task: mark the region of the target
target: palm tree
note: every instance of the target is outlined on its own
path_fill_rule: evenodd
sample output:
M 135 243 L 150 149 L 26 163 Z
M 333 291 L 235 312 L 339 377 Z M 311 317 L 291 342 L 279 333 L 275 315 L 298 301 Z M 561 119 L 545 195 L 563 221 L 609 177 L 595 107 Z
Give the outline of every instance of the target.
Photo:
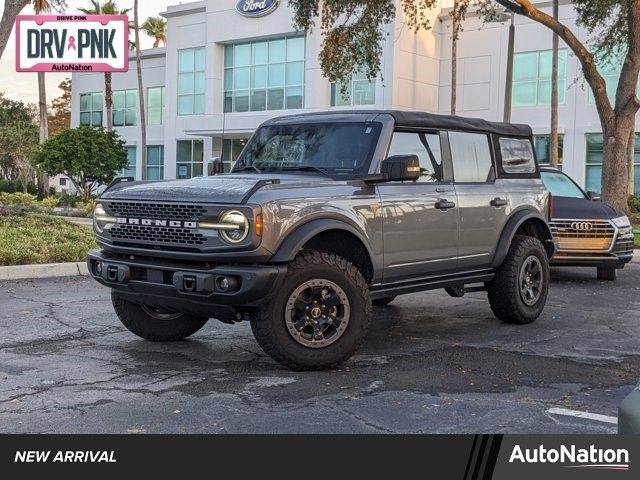
M 552 65 L 551 88 L 551 122 L 549 148 L 549 159 L 551 167 L 557 167 L 559 162 L 559 148 L 558 125 L 558 103 L 559 99 L 558 84 L 558 60 L 559 36 L 554 32 L 552 42 Z M 553 0 L 553 16 L 557 21 L 559 14 L 559 0 Z
M 138 85 L 138 93 L 140 113 L 140 120 L 141 140 L 140 144 L 141 150 L 140 154 L 141 162 L 141 176 L 143 180 L 146 176 L 146 121 L 142 72 L 139 32 L 140 28 L 138 12 L 139 10 L 139 4 L 138 0 L 134 0 L 134 23 L 135 45 Z
M 166 29 L 167 25 L 166 20 L 161 17 L 149 17 L 141 26 L 147 35 L 154 38 L 153 48 L 158 48 L 160 45 L 160 43 L 166 44 Z
M 97 0 L 91 0 L 92 7 L 85 9 L 78 9 L 87 15 L 127 15 L 131 8 L 120 10 L 114 0 L 108 0 L 102 3 Z M 109 132 L 113 129 L 112 109 L 113 103 L 112 78 L 111 72 L 104 72 L 105 86 L 105 91 L 104 95 L 106 111 L 106 127 Z M 131 30 L 131 25 L 129 27 Z
M 48 137 L 48 120 L 45 75 L 45 72 L 37 72 L 38 81 L 39 103 L 39 117 L 40 121 L 39 138 L 39 143 L 44 143 Z M 38 172 L 37 178 L 38 182 L 38 192 L 40 197 L 44 197 L 48 196 L 49 188 L 49 179 L 46 172 Z M 48 0 L 33 0 L 33 7 L 36 14 L 39 15 L 51 11 L 51 6 Z

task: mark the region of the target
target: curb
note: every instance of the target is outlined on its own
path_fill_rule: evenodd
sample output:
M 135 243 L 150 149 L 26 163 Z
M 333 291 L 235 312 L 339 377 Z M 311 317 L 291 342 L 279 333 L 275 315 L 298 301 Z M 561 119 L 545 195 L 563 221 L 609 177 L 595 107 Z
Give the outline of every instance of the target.
M 84 276 L 89 274 L 86 262 L 76 262 L 74 263 L 61 263 L 32 265 L 0 266 L 0 281 L 50 278 L 61 277 Z

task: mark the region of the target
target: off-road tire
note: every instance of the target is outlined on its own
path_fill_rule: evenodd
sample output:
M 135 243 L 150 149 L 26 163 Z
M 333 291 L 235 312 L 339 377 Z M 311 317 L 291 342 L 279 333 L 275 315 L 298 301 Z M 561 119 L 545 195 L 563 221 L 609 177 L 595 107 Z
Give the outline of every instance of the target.
M 488 297 L 491 308 L 495 316 L 506 323 L 517 324 L 528 324 L 534 322 L 543 311 L 547 299 L 549 284 L 549 266 L 547 254 L 540 240 L 534 237 L 517 235 L 514 239 L 502 264 L 496 271 L 494 279 L 487 283 Z M 542 276 L 543 282 L 540 295 L 536 303 L 530 306 L 523 301 L 520 291 L 520 272 L 524 262 L 531 256 L 537 257 L 542 267 Z
M 615 281 L 617 274 L 616 269 L 612 267 L 597 267 L 597 279 L 603 281 Z
M 199 317 L 183 314 L 177 318 L 166 320 L 160 320 L 149 315 L 140 304 L 124 299 L 117 291 L 113 290 L 111 294 L 113 306 L 118 317 L 124 326 L 130 331 L 141 338 L 154 342 L 165 342 L 182 340 L 197 332 L 208 322 L 207 318 Z
M 379 298 L 379 299 L 372 300 L 372 305 L 375 307 L 385 307 L 395 300 L 396 296 L 392 296 L 392 297 Z
M 372 311 L 372 306 L 367 283 L 356 267 L 337 255 L 316 251 L 305 251 L 298 255 L 290 264 L 283 284 L 275 295 L 259 310 L 252 313 L 250 319 L 251 327 L 256 340 L 265 353 L 281 364 L 291 369 L 300 371 L 329 369 L 337 367 L 351 357 L 362 344 L 367 334 Z M 303 345 L 296 341 L 289 332 L 285 323 L 285 307 L 293 291 L 305 282 L 320 278 L 328 280 L 339 286 L 347 296 L 350 306 L 350 318 L 346 329 L 334 343 L 322 348 L 311 348 Z

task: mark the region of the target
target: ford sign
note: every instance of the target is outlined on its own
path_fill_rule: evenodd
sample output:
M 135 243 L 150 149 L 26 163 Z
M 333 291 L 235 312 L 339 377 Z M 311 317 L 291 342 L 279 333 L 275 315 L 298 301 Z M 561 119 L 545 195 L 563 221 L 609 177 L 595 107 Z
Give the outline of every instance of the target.
M 242 15 L 248 17 L 259 17 L 267 15 L 276 9 L 279 3 L 279 0 L 239 0 L 236 5 L 236 10 Z

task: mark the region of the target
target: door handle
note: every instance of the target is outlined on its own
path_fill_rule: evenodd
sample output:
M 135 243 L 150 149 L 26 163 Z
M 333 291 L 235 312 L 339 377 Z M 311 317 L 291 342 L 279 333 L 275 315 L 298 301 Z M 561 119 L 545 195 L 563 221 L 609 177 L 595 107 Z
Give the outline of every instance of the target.
M 490 201 L 490 205 L 494 207 L 501 207 L 506 206 L 508 205 L 508 201 L 506 199 L 502 199 L 502 198 L 497 197 Z
M 445 199 L 439 199 L 435 204 L 435 208 L 441 210 L 445 210 L 453 208 L 455 208 L 456 204 Z

